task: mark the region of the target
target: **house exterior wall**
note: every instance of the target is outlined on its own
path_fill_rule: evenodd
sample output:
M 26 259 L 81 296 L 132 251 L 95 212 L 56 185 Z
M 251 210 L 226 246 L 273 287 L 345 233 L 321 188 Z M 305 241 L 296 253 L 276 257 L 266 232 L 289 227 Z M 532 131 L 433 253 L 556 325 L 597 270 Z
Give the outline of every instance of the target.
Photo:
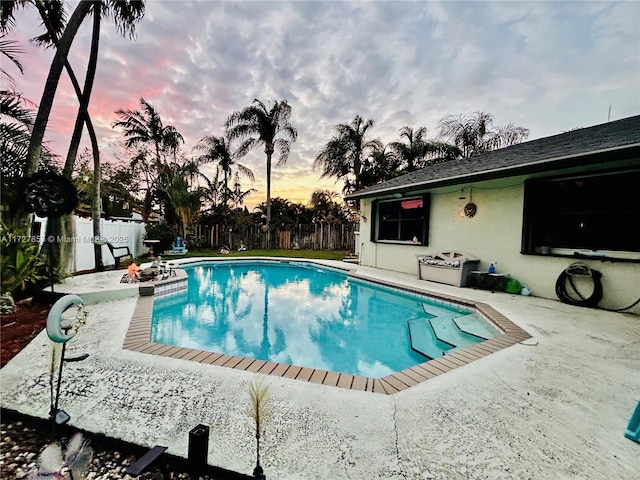
M 373 242 L 371 228 L 374 217 L 371 198 L 363 199 L 361 203 L 363 218 L 359 235 L 360 264 L 373 267 L 417 275 L 417 265 L 416 254 L 432 254 L 444 251 L 459 250 L 480 258 L 479 270 L 487 271 L 491 262 L 495 261 L 497 272 L 509 274 L 530 288 L 533 295 L 556 300 L 555 284 L 560 273 L 572 263 L 579 261 L 602 273 L 604 296 L 599 306 L 606 308 L 619 308 L 628 306 L 640 297 L 640 263 L 613 262 L 597 260 L 520 254 L 523 224 L 524 182 L 527 178 L 523 176 L 484 182 L 465 184 L 464 193 L 461 186 L 453 186 L 430 190 L 431 196 L 429 237 L 428 246 L 405 244 Z M 473 203 L 477 204 L 477 213 L 471 219 L 455 213 L 470 200 L 470 191 Z M 629 311 L 640 315 L 640 304 Z M 460 199 L 463 194 L 466 198 Z

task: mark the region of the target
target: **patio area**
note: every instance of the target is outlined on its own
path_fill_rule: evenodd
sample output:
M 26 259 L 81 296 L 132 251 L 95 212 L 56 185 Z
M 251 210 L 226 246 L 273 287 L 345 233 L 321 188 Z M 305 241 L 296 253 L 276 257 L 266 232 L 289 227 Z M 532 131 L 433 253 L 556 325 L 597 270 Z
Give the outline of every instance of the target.
M 267 479 L 480 479 L 618 479 L 635 478 L 640 467 L 640 445 L 624 437 L 625 429 L 640 396 L 640 316 L 575 307 L 551 300 L 449 286 L 420 280 L 408 275 L 351 265 L 359 276 L 390 281 L 415 289 L 487 303 L 534 337 L 392 395 L 380 395 L 271 376 L 262 376 L 270 388 L 271 413 L 262 442 L 261 457 Z M 249 385 L 256 373 L 122 349 L 137 299 L 137 286 L 118 284 L 123 271 L 77 276 L 54 288 L 59 292 L 78 293 L 87 301 L 88 322 L 68 345 L 68 355 L 91 353 L 86 361 L 65 364 L 60 405 L 71 417 L 70 425 L 149 447 L 157 444 L 170 447 L 167 452 L 187 457 L 188 432 L 199 423 L 210 426 L 208 463 L 249 475 L 255 463 L 255 441 L 249 403 Z M 43 332 L 0 371 L 2 407 L 46 419 L 49 412 L 50 339 Z M 326 265 L 346 265 L 325 260 Z

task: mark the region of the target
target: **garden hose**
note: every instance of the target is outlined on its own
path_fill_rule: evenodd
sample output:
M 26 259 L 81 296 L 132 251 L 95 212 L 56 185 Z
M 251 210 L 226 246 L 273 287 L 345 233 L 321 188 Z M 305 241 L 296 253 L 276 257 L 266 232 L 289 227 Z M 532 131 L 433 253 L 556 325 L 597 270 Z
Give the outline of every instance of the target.
M 559 276 L 556 282 L 555 289 L 557 295 L 560 300 L 565 303 L 577 306 L 596 307 L 601 300 L 603 295 L 603 289 L 601 279 L 602 275 L 601 272 L 592 269 L 584 263 L 573 263 L 566 268 Z M 594 286 L 592 294 L 586 298 L 578 291 L 573 281 L 574 276 L 587 277 L 591 277 Z M 580 297 L 577 299 L 571 296 L 567 290 L 567 281 L 576 296 Z
M 621 312 L 632 308 L 640 303 L 640 298 L 630 305 L 623 308 L 611 309 L 597 306 L 603 296 L 603 289 L 601 280 L 602 273 L 589 267 L 585 264 L 577 262 L 570 265 L 561 273 L 556 282 L 555 289 L 557 296 L 562 302 L 577 306 L 593 307 L 614 312 Z M 574 283 L 572 277 L 576 276 L 587 277 L 591 277 L 594 286 L 592 294 L 587 299 L 579 292 Z M 567 288 L 567 281 L 573 291 L 579 298 L 577 299 L 569 295 Z

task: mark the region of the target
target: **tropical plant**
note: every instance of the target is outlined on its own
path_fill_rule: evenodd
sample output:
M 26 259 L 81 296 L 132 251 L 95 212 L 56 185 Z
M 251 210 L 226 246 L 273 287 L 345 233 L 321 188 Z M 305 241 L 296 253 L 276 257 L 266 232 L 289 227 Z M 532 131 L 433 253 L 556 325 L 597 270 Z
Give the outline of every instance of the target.
M 467 158 L 488 151 L 519 143 L 528 139 L 529 129 L 511 124 L 499 127 L 493 126 L 493 115 L 482 112 L 476 112 L 471 115 L 450 115 L 439 121 L 439 137 L 446 140 L 458 149 L 458 155 L 463 158 Z
M 80 104 L 63 172 L 63 176 L 70 179 L 81 138 L 83 124 L 86 124 L 92 145 L 94 161 L 94 192 L 92 205 L 93 235 L 100 236 L 100 167 L 98 141 L 88 111 L 88 107 L 97 64 L 101 16 L 113 17 L 117 29 L 123 34 L 134 37 L 135 25 L 144 15 L 144 2 L 139 0 L 124 1 L 108 0 L 98 2 L 86 0 L 80 0 L 67 23 L 64 2 L 37 0 L 33 2 L 39 12 L 46 30 L 45 34 L 36 38 L 34 42 L 47 46 L 56 46 L 56 53 L 52 62 L 31 134 L 25 170 L 27 176 L 35 172 L 42 157 L 42 144 L 55 94 L 63 68 L 66 69 Z M 84 19 L 93 10 L 93 26 L 91 47 L 84 87 L 82 91 L 67 58 L 73 39 Z M 4 30 L 14 27 L 14 11 L 20 6 L 30 3 L 25 1 L 5 1 L 3 5 L 0 24 Z M 73 234 L 73 222 L 69 214 L 48 223 L 47 227 L 53 234 L 57 231 L 67 234 Z M 54 244 L 60 252 L 53 256 L 61 261 L 71 253 L 67 250 L 63 252 L 65 244 Z M 101 248 L 97 244 L 94 250 L 96 269 L 102 269 Z M 55 248 L 53 243 L 48 248 Z
M 272 156 L 275 151 L 279 151 L 278 166 L 285 164 L 288 159 L 290 152 L 291 143 L 297 140 L 297 130 L 290 124 L 291 108 L 286 100 L 275 101 L 269 110 L 261 100 L 255 99 L 251 105 L 231 114 L 224 125 L 228 128 L 227 134 L 230 141 L 237 140 L 241 141 L 236 154 L 238 158 L 243 157 L 251 150 L 263 145 L 266 156 L 266 180 L 267 184 L 266 213 L 266 226 L 268 231 L 271 220 L 271 172 Z
M 394 150 L 404 163 L 403 167 L 403 171 L 407 173 L 414 171 L 422 167 L 421 160 L 426 156 L 427 130 L 424 126 L 415 130 L 408 126 L 404 126 L 400 131 L 400 135 L 401 141 L 394 142 L 390 144 L 390 148 Z
M 375 125 L 373 120 L 365 120 L 357 114 L 351 124 L 340 124 L 334 127 L 334 135 L 318 154 L 314 162 L 314 169 L 322 169 L 321 177 L 335 177 L 344 181 L 343 193 L 350 193 L 369 185 L 371 180 L 365 179 L 364 173 L 367 167 L 367 158 L 375 151 L 383 148 L 379 139 L 368 140 L 369 130 Z
M 66 13 L 64 7 L 64 2 L 57 1 L 45 2 L 37 0 L 33 4 L 38 8 L 46 28 L 47 32 L 36 39 L 39 43 L 51 43 L 55 42 L 56 52 L 52 61 L 31 136 L 26 166 L 27 175 L 35 172 L 39 164 L 43 140 L 58 84 L 63 70 L 68 63 L 67 58 L 75 36 L 87 15 L 94 9 L 97 15 L 101 12 L 108 16 L 112 16 L 119 31 L 131 34 L 135 31 L 135 23 L 141 19 L 144 14 L 144 2 L 139 0 L 122 1 L 108 0 L 97 2 L 89 0 L 81 0 L 75 8 L 69 19 L 65 22 Z M 18 8 L 30 2 L 6 0 L 2 2 L 2 8 L 0 12 L 0 26 L 5 30 L 15 26 L 14 12 Z M 82 95 L 78 95 L 82 105 Z M 87 104 L 90 91 L 87 91 Z M 87 108 L 80 108 L 81 113 Z
M 28 480 L 51 479 L 49 478 L 60 479 L 66 478 L 75 479 L 86 478 L 93 456 L 93 451 L 88 442 L 81 433 L 75 433 L 68 442 L 65 442 L 64 446 L 57 442 L 47 445 L 40 454 L 38 463 L 29 474 Z
M 33 241 L 25 230 L 11 230 L 4 223 L 0 221 L 0 236 L 1 240 L 0 261 L 0 272 L 1 284 L 0 291 L 3 295 L 8 292 L 14 297 L 24 293 L 28 287 L 33 286 L 46 279 L 46 264 L 39 252 L 39 243 Z
M 115 113 L 121 119 L 113 123 L 113 128 L 121 128 L 125 139 L 124 144 L 126 148 L 139 148 L 130 165 L 143 175 L 146 185 L 144 202 L 142 215 L 144 220 L 148 219 L 152 209 L 153 197 L 158 186 L 158 179 L 163 170 L 167 155 L 171 155 L 175 159 L 180 144 L 185 142 L 182 136 L 172 125 L 164 125 L 159 113 L 152 105 L 140 97 L 141 110 L 118 109 Z
M 241 173 L 253 182 L 255 179 L 253 172 L 247 167 L 241 164 L 237 163 L 237 157 L 230 150 L 228 141 L 225 137 L 206 136 L 193 148 L 196 152 L 202 152 L 202 156 L 198 160 L 203 163 L 206 162 L 217 162 L 218 166 L 223 171 L 222 198 L 223 204 L 228 204 L 233 195 L 234 191 L 229 188 L 229 181 L 234 165 L 237 170 L 235 173 L 236 177 L 236 186 L 239 183 L 238 174 Z M 236 200 L 245 198 L 236 194 Z M 238 204 L 237 200 L 233 202 Z
M 264 433 L 264 425 L 268 418 L 270 413 L 270 408 L 268 385 L 264 385 L 262 377 L 258 380 L 252 381 L 249 388 L 249 392 L 251 407 L 251 415 L 254 422 L 255 429 L 256 449 L 256 465 L 253 472 L 254 478 L 265 478 L 263 470 L 260 463 L 260 442 L 261 438 Z
M 201 187 L 192 188 L 194 178 L 200 175 L 197 162 L 192 161 L 181 164 L 171 164 L 165 168 L 160 188 L 161 193 L 165 195 L 171 206 L 180 218 L 183 230 L 183 236 L 189 240 L 195 233 L 195 227 L 201 204 L 201 200 L 204 194 Z
M 243 205 L 246 198 L 252 194 L 258 191 L 254 188 L 250 188 L 244 191 L 242 190 L 238 172 L 235 172 L 234 183 L 234 187 L 230 195 L 230 199 L 234 204 L 234 208 L 238 209 L 242 205 Z

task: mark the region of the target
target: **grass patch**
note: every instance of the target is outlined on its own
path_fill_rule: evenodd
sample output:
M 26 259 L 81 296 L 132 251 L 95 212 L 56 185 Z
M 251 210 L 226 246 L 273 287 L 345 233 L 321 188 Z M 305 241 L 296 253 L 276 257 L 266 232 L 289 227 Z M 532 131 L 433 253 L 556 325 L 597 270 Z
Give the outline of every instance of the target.
M 251 256 L 270 257 L 302 258 L 309 259 L 337 260 L 341 260 L 348 256 L 349 252 L 345 251 L 323 250 L 285 250 L 275 249 L 267 250 L 257 249 L 242 251 L 232 251 L 228 254 L 219 254 L 215 250 L 189 250 L 186 255 L 172 256 L 166 255 L 161 257 L 165 260 L 195 257 L 247 257 Z M 149 257 L 136 259 L 136 263 L 149 261 Z

